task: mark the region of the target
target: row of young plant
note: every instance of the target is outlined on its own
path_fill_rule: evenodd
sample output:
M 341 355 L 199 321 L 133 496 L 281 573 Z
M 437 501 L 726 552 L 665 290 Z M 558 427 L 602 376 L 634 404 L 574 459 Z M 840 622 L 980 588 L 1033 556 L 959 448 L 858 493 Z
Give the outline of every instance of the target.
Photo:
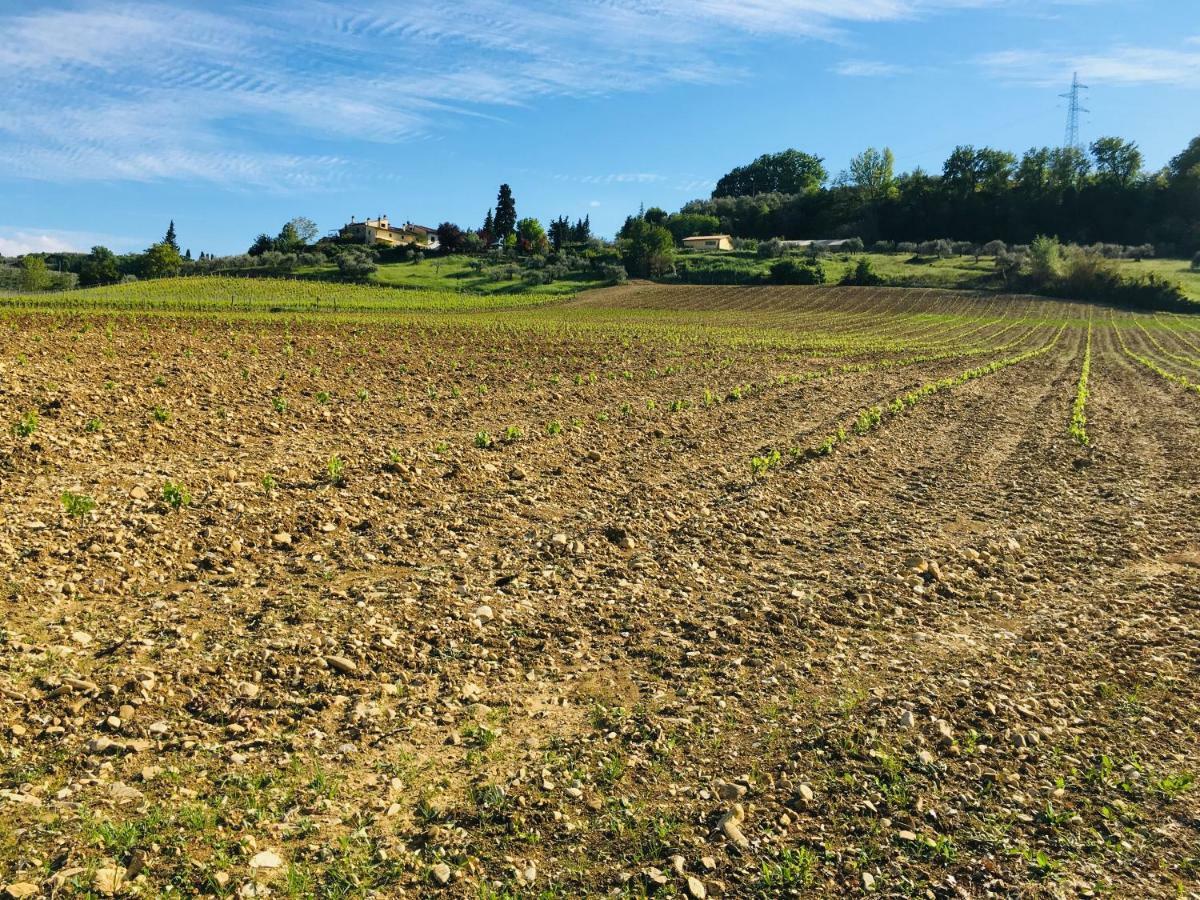
M 1134 324 L 1142 332 L 1153 347 L 1161 354 L 1170 359 L 1184 364 L 1194 368 L 1200 368 L 1200 359 L 1190 356 L 1173 352 L 1165 347 L 1158 338 L 1142 325 L 1140 321 L 1134 320 Z
M 1164 369 L 1152 360 L 1130 348 L 1120 327 L 1114 321 L 1113 326 L 1123 353 L 1141 364 L 1163 378 L 1181 386 L 1186 389 L 1200 393 L 1200 385 L 1191 381 L 1185 376 L 1170 372 Z
M 848 429 L 843 424 L 816 445 L 806 449 L 797 447 L 789 451 L 789 456 L 796 461 L 829 455 L 840 445 L 856 437 L 865 435 L 929 397 L 1008 367 L 1021 363 L 1050 351 L 1058 343 L 1066 326 L 1059 327 L 1052 339 L 1042 346 L 928 383 L 895 398 L 888 404 L 866 407 L 860 410 Z M 754 477 L 760 477 L 782 462 L 782 456 L 776 449 L 765 455 L 752 457 L 750 467 Z
M 1088 383 L 1090 375 L 1092 335 L 1092 324 L 1089 320 L 1083 363 L 1072 408 L 1072 415 L 1068 430 L 1070 435 L 1081 445 L 1086 447 L 1090 445 L 1090 439 L 1086 429 L 1086 405 L 1088 397 Z

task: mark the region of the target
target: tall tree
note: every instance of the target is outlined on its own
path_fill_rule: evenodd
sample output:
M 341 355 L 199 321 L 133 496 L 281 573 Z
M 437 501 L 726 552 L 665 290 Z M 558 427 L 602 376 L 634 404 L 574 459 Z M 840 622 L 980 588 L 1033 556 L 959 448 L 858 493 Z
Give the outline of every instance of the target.
M 886 147 L 881 151 L 871 146 L 851 160 L 848 173 L 850 181 L 866 199 L 879 199 L 887 195 L 893 188 L 895 159 L 892 151 Z
M 572 231 L 569 219 L 565 216 L 561 216 L 551 221 L 549 232 L 549 237 L 553 248 L 555 252 L 559 252 L 565 244 L 571 241 L 571 237 Z
M 174 220 L 170 220 L 168 229 L 164 238 L 163 244 L 164 243 L 174 248 L 176 252 L 179 252 L 180 248 L 177 240 Z
M 291 224 L 302 245 L 311 244 L 317 237 L 319 233 L 319 229 L 316 223 L 310 218 L 302 216 L 297 216 L 290 220 L 289 224 Z
M 1136 143 L 1116 137 L 1102 137 L 1091 144 L 1090 149 L 1095 165 L 1097 175 L 1100 181 L 1124 187 L 1129 185 L 1140 176 L 1143 165 L 1143 156 Z
M 590 214 L 587 214 L 583 219 L 577 220 L 571 231 L 571 241 L 577 243 L 583 243 L 588 241 L 591 237 L 590 218 Z
M 27 255 L 22 259 L 21 270 L 21 289 L 28 292 L 41 291 L 47 289 L 52 281 L 44 258 L 40 256 Z
M 148 278 L 158 278 L 171 277 L 177 275 L 181 267 L 182 259 L 177 249 L 164 241 L 149 248 L 143 256 L 143 274 Z
M 120 274 L 116 257 L 107 247 L 97 245 L 93 247 L 88 257 L 82 262 L 80 272 L 80 285 L 84 287 L 114 283 L 119 280 Z
M 811 192 L 820 188 L 829 177 L 821 158 L 792 148 L 775 154 L 764 154 L 748 165 L 735 168 L 719 180 L 712 194 L 712 198 L 744 196 L 765 193 L 798 194 Z
M 519 244 L 523 253 L 545 253 L 548 248 L 547 234 L 537 218 L 523 218 L 516 225 Z
M 625 267 L 631 274 L 646 277 L 653 277 L 664 274 L 671 270 L 674 258 L 675 244 L 671 232 L 664 227 L 647 222 L 644 218 L 630 217 L 619 245 Z
M 456 224 L 446 221 L 437 226 L 437 236 L 440 248 L 443 252 L 450 253 L 458 252 L 461 248 L 463 237 L 463 231 Z
M 496 236 L 505 239 L 516 231 L 517 217 L 515 200 L 509 184 L 502 184 L 499 189 L 494 217 L 494 227 Z
M 1170 160 L 1167 169 L 1170 180 L 1175 183 L 1187 180 L 1200 183 L 1200 136 L 1191 140 L 1186 149 Z
M 1050 166 L 1051 188 L 1060 191 L 1077 190 L 1082 187 L 1091 169 L 1090 161 L 1087 156 L 1081 149 L 1074 147 L 1053 148 L 1050 152 Z
M 255 240 L 247 252 L 252 256 L 259 256 L 273 249 L 274 249 L 274 239 L 269 235 L 265 233 L 260 233 Z

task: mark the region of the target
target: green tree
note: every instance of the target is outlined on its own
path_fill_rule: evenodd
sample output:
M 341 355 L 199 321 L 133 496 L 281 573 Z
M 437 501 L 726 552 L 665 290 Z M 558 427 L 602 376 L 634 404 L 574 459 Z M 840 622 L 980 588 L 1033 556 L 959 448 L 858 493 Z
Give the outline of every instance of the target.
M 299 240 L 301 247 L 306 246 L 314 242 L 319 234 L 319 229 L 316 223 L 310 218 L 302 216 L 297 216 L 290 220 L 289 224 Z
M 1030 247 L 1029 256 L 1030 274 L 1038 285 L 1043 285 L 1054 280 L 1061 273 L 1062 257 L 1062 249 L 1058 238 L 1040 235 L 1035 238 Z
M 499 189 L 494 217 L 494 224 L 495 236 L 504 239 L 515 232 L 517 221 L 517 216 L 515 200 L 511 189 L 508 184 L 502 184 Z
M 1167 168 L 1168 177 L 1172 183 L 1188 181 L 1200 184 L 1200 135 L 1190 141 L 1189 145 L 1179 154 L 1171 159 Z
M 667 228 L 647 222 L 643 218 L 632 219 L 618 243 L 624 265 L 627 271 L 636 276 L 647 277 L 657 277 L 671 270 L 674 262 L 675 244 L 673 236 Z
M 677 243 L 688 237 L 715 233 L 721 228 L 720 221 L 716 216 L 693 213 L 679 213 L 669 216 L 663 224 L 670 232 Z
M 44 291 L 50 286 L 51 278 L 44 257 L 27 255 L 21 261 L 21 290 L 28 292 Z
M 144 254 L 142 270 L 146 278 L 161 278 L 172 277 L 178 274 L 182 265 L 182 259 L 177 249 L 164 241 L 150 247 Z
M 1007 187 L 1016 169 L 1017 159 L 1012 153 L 984 147 L 980 149 L 968 145 L 956 147 L 945 163 L 943 169 L 943 183 L 953 194 L 968 195 L 980 191 L 997 192 Z
M 121 278 L 116 257 L 108 248 L 101 246 L 94 246 L 89 255 L 81 264 L 80 275 L 80 285 L 85 287 L 99 285 L 116 283 Z
M 1091 144 L 1090 149 L 1098 178 L 1104 182 L 1126 187 L 1133 183 L 1141 174 L 1143 165 L 1143 156 L 1136 143 L 1116 137 L 1102 137 Z
M 1016 187 L 1030 196 L 1044 193 L 1051 182 L 1051 163 L 1052 151 L 1048 148 L 1032 148 L 1025 152 L 1018 166 L 1015 176 Z
M 871 146 L 851 160 L 848 172 L 850 183 L 856 187 L 866 199 L 880 199 L 892 192 L 894 185 L 894 154 L 887 146 L 881 151 Z
M 546 233 L 540 222 L 535 218 L 523 218 L 516 225 L 518 239 L 521 250 L 526 253 L 545 253 L 549 246 Z
M 1079 190 L 1086 181 L 1091 168 L 1090 160 L 1082 150 L 1076 147 L 1052 148 L 1049 158 L 1050 189 L 1061 193 L 1070 190 Z
M 551 220 L 549 231 L 549 236 L 551 244 L 555 252 L 559 252 L 565 244 L 571 241 L 572 228 L 569 219 L 565 216 L 561 216 Z
M 256 238 L 254 242 L 248 250 L 248 255 L 255 256 L 259 256 L 274 249 L 274 239 L 269 235 L 265 233 L 260 233 Z
M 164 238 L 163 243 L 171 246 L 178 254 L 180 250 L 180 247 L 177 241 L 175 225 L 173 219 L 170 221 L 168 229 Z
M 666 211 L 658 207 L 652 207 L 643 213 L 642 218 L 652 224 L 663 225 L 668 215 Z
M 591 238 L 590 215 L 586 215 L 583 219 L 577 220 L 571 231 L 571 241 L 577 243 L 582 243 L 586 242 Z
M 454 253 L 459 251 L 462 246 L 464 234 L 461 228 L 455 224 L 447 221 L 439 224 L 436 230 L 439 246 L 444 253 Z
M 305 244 L 294 219 L 284 224 L 279 234 L 273 241 L 273 249 L 282 253 L 295 253 L 303 250 Z
M 828 174 L 820 157 L 792 149 L 776 153 L 762 155 L 750 164 L 733 169 L 719 180 L 712 194 L 712 198 L 746 196 L 765 193 L 804 194 L 818 190 L 828 180 Z

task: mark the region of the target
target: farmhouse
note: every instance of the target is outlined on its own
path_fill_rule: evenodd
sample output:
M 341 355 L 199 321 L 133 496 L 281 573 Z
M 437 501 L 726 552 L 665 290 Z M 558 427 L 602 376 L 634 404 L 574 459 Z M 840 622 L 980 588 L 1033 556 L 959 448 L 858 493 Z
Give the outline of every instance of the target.
M 369 219 L 359 222 L 352 217 L 351 222 L 339 230 L 339 237 L 368 245 L 379 244 L 387 246 L 412 245 L 427 249 L 437 249 L 436 230 L 408 222 L 399 227 L 390 224 L 387 216 L 383 215 L 376 219 Z
M 695 236 L 683 238 L 682 243 L 686 249 L 730 251 L 734 249 L 731 235 L 708 235 L 706 236 Z

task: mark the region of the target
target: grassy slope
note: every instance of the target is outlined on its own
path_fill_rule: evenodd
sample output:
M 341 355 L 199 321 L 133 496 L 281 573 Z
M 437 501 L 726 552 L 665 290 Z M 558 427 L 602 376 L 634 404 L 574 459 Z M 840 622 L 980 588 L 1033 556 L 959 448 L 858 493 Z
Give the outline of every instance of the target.
M 1190 261 L 1164 258 L 1140 261 L 1123 261 L 1119 263 L 1122 274 L 1129 276 L 1140 276 L 1152 273 L 1180 284 L 1188 295 L 1196 300 L 1200 300 L 1200 270 L 1191 270 Z
M 542 295 L 564 296 L 601 286 L 604 282 L 581 275 L 566 278 L 547 285 L 528 286 L 522 281 L 519 272 L 513 280 L 493 280 L 470 269 L 470 257 L 452 256 L 447 258 L 432 257 L 417 263 L 393 263 L 381 265 L 371 279 L 373 283 L 400 288 L 451 291 L 463 291 L 486 294 L 507 294 L 530 293 Z M 329 265 L 298 270 L 297 274 L 303 277 L 325 278 L 336 277 L 336 267 Z
M 907 255 L 866 253 L 874 271 L 892 285 L 961 288 L 997 287 L 994 283 L 988 283 L 994 271 L 992 258 L 984 257 L 977 263 L 973 257 L 957 257 L 931 261 L 911 262 Z M 1191 270 L 1189 261 L 1178 259 L 1155 259 L 1139 262 L 1128 260 L 1117 261 L 1123 275 L 1135 277 L 1152 273 L 1179 283 L 1190 297 L 1200 301 L 1200 271 Z M 696 253 L 686 252 L 679 255 L 678 262 L 697 268 L 733 265 L 765 275 L 776 260 L 759 260 L 753 253 Z M 837 283 L 858 260 L 859 255 L 829 255 L 821 258 L 828 283 Z

